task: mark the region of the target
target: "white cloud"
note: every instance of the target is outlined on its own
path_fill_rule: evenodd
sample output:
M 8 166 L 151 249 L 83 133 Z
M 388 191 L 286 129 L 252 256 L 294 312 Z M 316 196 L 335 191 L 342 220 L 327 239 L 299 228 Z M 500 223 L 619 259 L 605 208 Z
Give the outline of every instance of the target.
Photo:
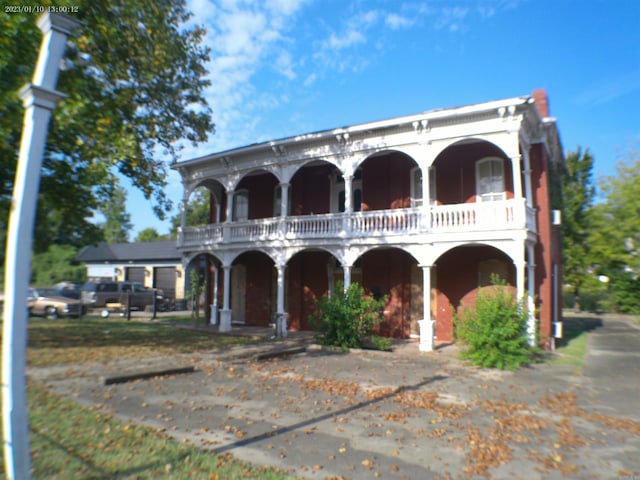
M 398 14 L 396 13 L 391 13 L 386 16 L 385 20 L 385 24 L 393 30 L 397 30 L 410 27 L 414 24 L 414 20 Z

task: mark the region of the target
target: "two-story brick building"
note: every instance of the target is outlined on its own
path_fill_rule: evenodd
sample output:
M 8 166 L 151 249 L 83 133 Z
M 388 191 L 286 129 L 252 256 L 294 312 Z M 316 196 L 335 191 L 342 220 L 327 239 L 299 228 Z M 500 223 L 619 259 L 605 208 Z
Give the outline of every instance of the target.
M 184 186 L 184 205 L 198 186 L 210 190 L 210 225 L 194 227 L 182 223 L 178 243 L 187 263 L 196 259 L 206 266 L 210 302 L 220 309 L 220 329 L 229 329 L 232 321 L 265 326 L 276 318 L 290 329 L 307 329 L 316 299 L 334 290 L 337 281 L 361 283 L 370 294 L 389 296 L 380 333 L 395 337 L 420 336 L 420 350 L 430 350 L 436 342 L 452 342 L 454 309 L 472 304 L 479 287 L 487 284 L 492 273 L 500 274 L 535 311 L 544 343 L 549 347 L 555 322 L 560 322 L 561 284 L 558 215 L 554 215 L 559 193 L 556 172 L 564 160 L 555 119 L 550 118 L 545 90 L 537 90 L 531 95 L 423 113 L 254 144 L 178 163 Z M 533 341 L 536 325 L 532 314 L 529 333 Z

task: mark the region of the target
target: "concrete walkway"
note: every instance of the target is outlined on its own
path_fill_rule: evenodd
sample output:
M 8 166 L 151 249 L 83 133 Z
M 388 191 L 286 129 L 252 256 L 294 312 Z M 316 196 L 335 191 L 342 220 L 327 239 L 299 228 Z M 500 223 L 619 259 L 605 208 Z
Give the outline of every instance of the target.
M 346 354 L 314 346 L 309 333 L 293 333 L 285 340 L 192 355 L 151 358 L 136 362 L 115 360 L 107 365 L 88 365 L 29 371 L 30 378 L 47 383 L 51 389 L 87 405 L 98 405 L 120 418 L 162 429 L 178 439 L 259 465 L 273 465 L 302 478 L 399 479 L 495 478 L 502 479 L 627 478 L 640 475 L 640 390 L 639 373 L 640 331 L 623 318 L 607 317 L 589 335 L 589 350 L 583 375 L 575 375 L 575 367 L 541 364 L 514 373 L 465 367 L 456 357 L 456 347 L 445 347 L 433 353 L 419 354 L 416 342 L 404 342 L 392 353 L 357 351 Z M 125 384 L 104 385 L 105 374 L 157 368 L 194 365 L 196 373 L 141 380 Z M 307 346 L 305 353 L 262 361 L 258 360 L 260 354 L 301 345 Z M 254 330 L 243 332 L 263 337 L 271 332 Z

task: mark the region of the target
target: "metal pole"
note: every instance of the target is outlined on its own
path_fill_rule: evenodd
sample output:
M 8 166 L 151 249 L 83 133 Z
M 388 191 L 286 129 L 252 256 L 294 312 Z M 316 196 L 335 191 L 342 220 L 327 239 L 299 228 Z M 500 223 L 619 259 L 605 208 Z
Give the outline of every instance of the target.
M 44 34 L 32 83 L 27 85 L 18 92 L 25 108 L 23 128 L 7 234 L 5 268 L 5 300 L 3 322 L 2 377 L 2 406 L 5 473 L 10 480 L 30 479 L 30 457 L 25 375 L 26 361 L 27 317 L 26 300 L 30 271 L 34 221 L 40 180 L 40 174 L 51 112 L 63 95 L 55 91 L 60 63 L 65 50 L 67 37 L 82 23 L 63 15 L 46 13 L 38 18 L 37 24 Z

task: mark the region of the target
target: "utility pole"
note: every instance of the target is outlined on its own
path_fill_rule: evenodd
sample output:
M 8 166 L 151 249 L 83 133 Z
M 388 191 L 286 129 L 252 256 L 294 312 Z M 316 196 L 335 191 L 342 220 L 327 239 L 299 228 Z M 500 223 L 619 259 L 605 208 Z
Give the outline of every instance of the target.
M 81 23 L 75 19 L 57 13 L 46 13 L 38 17 L 37 25 L 44 34 L 32 83 L 24 86 L 19 93 L 25 110 L 20 148 L 10 212 L 6 246 L 5 275 L 5 298 L 3 319 L 2 360 L 2 409 L 5 470 L 8 480 L 28 480 L 30 476 L 30 450 L 29 446 L 25 372 L 26 368 L 27 314 L 26 300 L 30 274 L 32 241 L 39 183 L 49 121 L 53 110 L 63 95 L 55 90 L 61 61 L 65 51 L 67 38 Z

